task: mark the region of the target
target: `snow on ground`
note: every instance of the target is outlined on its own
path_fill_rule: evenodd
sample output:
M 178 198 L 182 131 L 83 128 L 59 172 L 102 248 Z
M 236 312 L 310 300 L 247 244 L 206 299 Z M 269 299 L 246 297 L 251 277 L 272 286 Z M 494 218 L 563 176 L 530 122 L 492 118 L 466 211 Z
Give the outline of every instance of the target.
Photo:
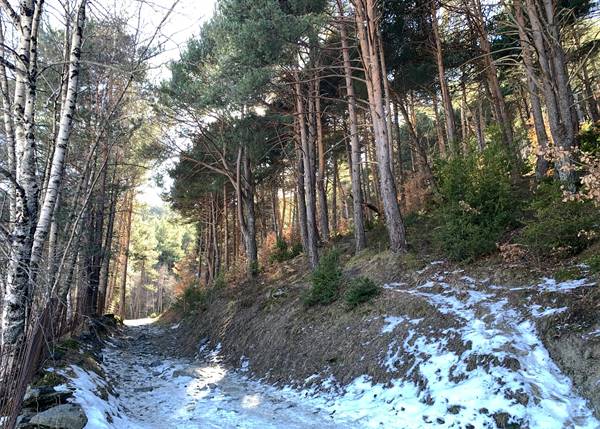
M 511 288 L 495 285 L 464 276 L 460 285 L 448 282 L 439 274 L 413 290 L 403 283 L 385 285 L 394 294 L 415 296 L 425 300 L 453 322 L 440 331 L 427 319 L 413 319 L 401 314 L 370 318 L 370 323 L 383 323 L 379 334 L 389 339 L 388 348 L 381 351 L 381 366 L 390 373 L 391 383 L 375 384 L 368 376 L 360 376 L 347 386 L 342 386 L 327 372 L 307 378 L 307 388 L 300 390 L 289 387 L 278 388 L 246 378 L 253 366 L 246 357 L 241 357 L 238 371 L 227 370 L 221 363 L 221 343 L 210 349 L 208 339 L 203 339 L 198 347 L 202 360 L 192 361 L 167 357 L 158 351 L 152 339 L 169 333 L 163 328 L 143 325 L 149 321 L 128 323 L 132 339 L 125 341 L 115 338 L 104 350 L 104 368 L 117 392 L 106 392 L 106 383 L 96 375 L 72 366 L 71 388 L 76 388 L 75 398 L 83 407 L 90 420 L 88 428 L 286 428 L 396 428 L 401 429 L 434 428 L 494 428 L 501 422 L 531 429 L 600 428 L 600 424 L 584 400 L 574 392 L 572 383 L 553 362 L 537 334 L 532 319 L 564 311 L 563 307 L 544 307 L 532 304 L 528 310 L 512 308 L 500 291 Z M 569 293 L 575 288 L 593 286 L 584 280 L 559 283 L 551 279 L 544 279 L 537 287 L 546 291 Z
M 367 376 L 360 377 L 346 387 L 343 395 L 334 394 L 317 399 L 338 416 L 351 418 L 366 427 L 426 428 L 431 426 L 453 428 L 465 427 L 478 428 L 495 428 L 498 421 L 505 419 L 519 427 L 544 429 L 577 428 L 599 429 L 600 423 L 592 414 L 584 399 L 575 393 L 571 382 L 554 363 L 536 333 L 535 327 L 528 317 L 515 309 L 509 308 L 507 299 L 498 297 L 494 294 L 465 288 L 478 283 L 474 278 L 463 278 L 466 284 L 459 287 L 441 281 L 429 281 L 414 290 L 403 288 L 397 284 L 385 287 L 401 294 L 409 294 L 423 297 L 443 314 L 451 316 L 460 322 L 460 328 L 446 328 L 441 336 L 427 335 L 415 327 L 416 323 L 401 316 L 386 316 L 381 332 L 384 336 L 396 331 L 406 333 L 404 341 L 391 340 L 382 363 L 389 372 L 396 373 L 408 357 L 414 357 L 411 368 L 405 373 L 412 377 L 397 378 L 390 385 L 373 384 Z M 583 280 L 559 283 L 546 278 L 540 287 L 552 291 L 568 292 L 575 288 L 592 285 Z M 541 317 L 566 310 L 563 308 L 542 309 L 534 305 L 531 312 L 534 317 Z M 457 339 L 470 346 L 458 353 L 449 344 L 450 339 Z M 318 387 L 304 392 L 309 397 L 317 398 Z
M 128 342 L 115 339 L 103 351 L 103 368 L 117 394 L 107 392 L 107 383 L 96 374 L 75 366 L 71 366 L 69 387 L 74 390 L 75 401 L 81 405 L 89 419 L 86 429 L 119 429 L 212 428 L 226 429 L 233 428 L 261 429 L 280 428 L 352 428 L 359 427 L 344 419 L 334 420 L 318 403 L 305 400 L 299 393 L 283 390 L 251 380 L 237 372 L 228 370 L 218 362 L 220 346 L 206 354 L 211 358 L 202 362 L 166 357 L 159 353 L 152 344 L 144 345 L 145 339 L 167 334 L 162 327 L 144 326 L 143 322 L 129 323 L 132 335 L 139 335 Z M 240 363 L 242 369 L 247 369 L 248 361 L 244 358 Z

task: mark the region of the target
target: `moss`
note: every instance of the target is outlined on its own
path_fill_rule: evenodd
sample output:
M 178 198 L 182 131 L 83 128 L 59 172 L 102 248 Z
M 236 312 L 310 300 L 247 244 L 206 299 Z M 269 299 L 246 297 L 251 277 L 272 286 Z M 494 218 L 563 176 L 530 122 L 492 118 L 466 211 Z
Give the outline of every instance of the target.
M 58 343 L 57 347 L 62 349 L 65 350 L 78 350 L 80 346 L 80 342 L 77 340 L 73 338 L 68 338 Z
M 66 379 L 62 376 L 53 371 L 44 371 L 41 377 L 32 384 L 34 387 L 45 386 L 54 387 L 66 383 Z

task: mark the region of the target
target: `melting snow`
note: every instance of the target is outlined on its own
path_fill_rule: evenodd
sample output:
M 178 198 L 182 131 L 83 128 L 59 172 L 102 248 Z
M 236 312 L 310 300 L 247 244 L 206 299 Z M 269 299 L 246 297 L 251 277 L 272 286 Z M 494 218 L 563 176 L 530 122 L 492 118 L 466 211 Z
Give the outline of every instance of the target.
M 544 278 L 542 283 L 535 286 L 536 289 L 548 292 L 563 292 L 568 291 L 582 287 L 589 286 L 594 286 L 596 283 L 591 283 L 585 278 L 575 280 L 571 280 L 562 282 L 558 282 L 552 278 Z

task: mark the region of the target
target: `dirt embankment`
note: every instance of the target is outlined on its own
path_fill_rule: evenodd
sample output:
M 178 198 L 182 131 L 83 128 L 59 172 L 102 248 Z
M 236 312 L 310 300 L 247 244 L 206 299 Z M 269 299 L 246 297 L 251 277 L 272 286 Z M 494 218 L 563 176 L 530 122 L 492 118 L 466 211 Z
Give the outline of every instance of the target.
M 357 257 L 344 257 L 344 278 L 366 275 L 386 287 L 372 302 L 349 310 L 341 300 L 329 306 L 304 307 L 301 296 L 311 284 L 302 257 L 279 265 L 264 273 L 252 284 L 229 285 L 196 311 L 183 318 L 172 312 L 163 317 L 165 323 L 180 322 L 169 341 L 176 341 L 189 356 L 197 354 L 201 343 L 206 350 L 220 345 L 227 364 L 237 367 L 248 361 L 253 375 L 271 382 L 307 388 L 322 388 L 323 380 L 334 379 L 334 386 L 345 386 L 364 374 L 375 383 L 391 383 L 399 379 L 417 386 L 422 402 L 435 401 L 430 395 L 434 384 L 440 380 L 449 384 L 467 380 L 477 373 L 485 374 L 508 401 L 517 406 L 534 406 L 544 399 L 537 391 L 564 381 L 554 366 L 548 365 L 548 385 L 525 388 L 507 386 L 498 374 L 510 373 L 527 380 L 528 367 L 543 344 L 563 373 L 571 377 L 579 393 L 588 399 L 600 416 L 600 322 L 597 309 L 599 294 L 592 274 L 581 271 L 581 279 L 560 282 L 549 279 L 550 274 L 521 266 L 507 266 L 497 259 L 480 262 L 464 269 L 443 261 L 419 261 L 412 257 L 367 251 Z M 443 351 L 453 364 L 436 375 L 437 381 L 428 376 L 425 370 Z M 510 427 L 508 422 L 519 422 L 517 417 L 498 412 L 493 413 L 484 407 L 478 411 L 490 415 L 499 427 Z M 465 407 L 448 403 L 450 413 Z M 528 335 L 537 328 L 538 336 Z

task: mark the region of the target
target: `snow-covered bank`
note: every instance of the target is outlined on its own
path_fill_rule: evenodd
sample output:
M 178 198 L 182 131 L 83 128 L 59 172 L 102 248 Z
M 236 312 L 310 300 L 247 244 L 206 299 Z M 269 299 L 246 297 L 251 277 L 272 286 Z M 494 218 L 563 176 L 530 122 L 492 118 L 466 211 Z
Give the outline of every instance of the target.
M 292 385 L 278 387 L 249 378 L 257 375 L 254 361 L 243 355 L 237 359 L 237 369 L 231 370 L 223 362 L 231 362 L 229 348 L 216 339 L 204 339 L 197 347 L 196 360 L 173 357 L 180 344 L 171 344 L 172 350 L 164 350 L 168 339 L 185 332 L 185 324 L 177 323 L 170 326 L 145 325 L 133 321 L 128 328 L 129 338 L 115 337 L 103 351 L 103 372 L 107 374 L 108 383 L 93 373 L 71 367 L 69 387 L 75 390 L 74 401 L 80 404 L 88 416 L 88 428 L 325 428 L 462 428 L 595 429 L 600 427 L 588 404 L 575 390 L 571 381 L 552 360 L 537 331 L 535 321 L 565 312 L 565 301 L 571 294 L 597 287 L 590 281 L 557 282 L 549 278 L 529 287 L 504 286 L 455 273 L 439 272 L 412 288 L 403 282 L 385 285 L 386 299 L 404 303 L 413 299 L 420 306 L 419 316 L 411 315 L 403 305 L 395 312 L 365 316 L 359 321 L 371 337 L 365 342 L 357 327 L 345 331 L 359 339 L 357 361 L 370 359 L 388 378 L 377 383 L 371 375 L 363 374 L 346 383 L 339 382 L 330 366 L 324 365 L 320 372 Z M 537 300 L 538 290 L 554 294 Z M 513 293 L 522 293 L 516 301 Z
M 346 417 L 367 427 L 427 428 L 431 426 L 453 428 L 483 428 L 506 427 L 540 429 L 582 428 L 595 429 L 600 427 L 600 421 L 596 419 L 586 401 L 575 392 L 570 379 L 563 374 L 552 360 L 538 336 L 529 316 L 509 307 L 507 300 L 492 293 L 483 293 L 475 289 L 478 282 L 471 279 L 465 283 L 472 285 L 474 289 L 458 289 L 440 279 L 424 283 L 418 290 L 407 289 L 401 284 L 385 286 L 398 294 L 412 294 L 424 297 L 441 312 L 460 322 L 460 327 L 444 329 L 442 336 L 431 328 L 430 321 L 422 319 L 407 319 L 401 316 L 385 316 L 380 334 L 390 336 L 389 348 L 382 363 L 391 373 L 397 372 L 397 368 L 408 363 L 409 367 L 405 372 L 409 377 L 397 378 L 388 383 L 375 384 L 366 376 L 357 377 L 349 386 L 340 386 L 329 376 L 323 383 L 330 393 L 324 394 L 322 384 L 305 390 L 304 394 L 317 400 L 337 416 Z M 592 285 L 583 281 L 558 283 L 545 278 L 544 285 L 563 292 Z M 532 308 L 535 317 L 542 317 L 562 309 L 546 309 L 541 313 L 538 308 Z M 448 344 L 459 341 L 468 346 L 459 352 Z

